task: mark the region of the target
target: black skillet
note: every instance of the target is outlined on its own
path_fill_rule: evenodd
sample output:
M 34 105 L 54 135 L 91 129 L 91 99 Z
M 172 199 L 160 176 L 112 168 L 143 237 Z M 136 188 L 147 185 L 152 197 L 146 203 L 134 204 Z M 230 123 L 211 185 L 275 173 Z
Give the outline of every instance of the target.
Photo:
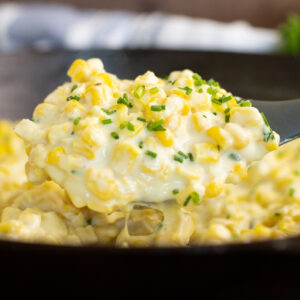
M 239 245 L 209 246 L 184 248 L 144 249 L 129 249 L 52 246 L 11 242 L 0 242 L 0 271 L 3 289 L 11 284 L 15 287 L 12 292 L 29 291 L 38 286 L 43 288 L 44 295 L 60 289 L 69 290 L 71 295 L 86 293 L 86 298 L 92 291 L 100 300 L 107 291 L 112 299 L 117 295 L 145 298 L 152 296 L 159 300 L 164 287 L 175 299 L 184 297 L 177 293 L 181 289 L 189 293 L 192 288 L 197 289 L 196 299 L 217 299 L 223 298 L 248 299 L 300 299 L 298 288 L 300 281 L 294 272 L 300 269 L 300 237 L 281 240 Z M 65 74 L 68 67 L 75 58 L 101 57 L 106 69 L 122 78 L 131 78 L 150 69 L 161 76 L 167 75 L 172 70 L 188 68 L 199 73 L 205 78 L 212 77 L 234 94 L 245 98 L 271 100 L 293 99 L 300 98 L 300 59 L 276 55 L 254 55 L 208 52 L 142 50 L 112 51 L 97 50 L 80 52 L 56 52 L 44 54 L 29 53 L 0 56 L 0 118 L 19 119 L 23 117 L 31 117 L 32 109 L 53 89 L 67 79 Z M 136 287 L 142 288 L 142 293 L 136 291 Z

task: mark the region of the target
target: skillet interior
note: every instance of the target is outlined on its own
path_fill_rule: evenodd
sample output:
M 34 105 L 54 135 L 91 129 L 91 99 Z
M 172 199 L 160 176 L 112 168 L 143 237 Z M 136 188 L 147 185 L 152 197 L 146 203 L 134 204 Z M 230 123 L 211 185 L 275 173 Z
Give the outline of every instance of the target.
M 207 289 L 217 278 L 224 281 L 223 293 L 229 287 L 227 283 L 229 277 L 234 278 L 236 284 L 247 287 L 247 282 L 251 282 L 253 286 L 260 284 L 260 280 L 264 280 L 269 288 L 285 274 L 285 285 L 292 292 L 295 283 L 294 279 L 288 276 L 289 271 L 296 263 L 300 264 L 300 238 L 290 238 L 285 240 L 254 243 L 247 245 L 210 246 L 190 248 L 158 249 L 127 249 L 63 247 L 27 244 L 0 241 L 0 255 L 3 259 L 2 272 L 13 275 L 12 271 L 18 269 L 19 275 L 26 279 L 23 283 L 29 280 L 45 280 L 35 275 L 50 269 L 47 276 L 53 276 L 58 280 L 66 277 L 75 284 L 78 279 L 78 284 L 104 282 L 109 285 L 114 283 L 145 286 L 187 286 L 205 279 Z M 162 76 L 168 74 L 171 70 L 189 68 L 201 74 L 205 78 L 213 77 L 234 94 L 247 98 L 274 100 L 300 98 L 299 78 L 300 60 L 293 57 L 273 55 L 272 56 L 209 52 L 143 50 L 110 51 L 103 50 L 78 52 L 55 52 L 44 54 L 26 53 L 0 56 L 0 118 L 18 119 L 24 117 L 30 117 L 34 106 L 59 84 L 66 80 L 65 71 L 75 58 L 100 57 L 109 71 L 123 77 L 131 78 L 149 69 Z M 196 271 L 197 275 L 192 274 Z

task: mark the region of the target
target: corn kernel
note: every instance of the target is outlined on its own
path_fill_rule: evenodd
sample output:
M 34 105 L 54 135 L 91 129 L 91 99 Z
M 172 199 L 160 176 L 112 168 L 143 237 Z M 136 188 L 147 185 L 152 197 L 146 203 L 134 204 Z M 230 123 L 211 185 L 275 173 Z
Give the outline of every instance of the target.
M 192 118 L 194 125 L 195 129 L 198 131 L 202 131 L 209 127 L 210 123 L 208 119 L 204 117 L 202 113 L 198 112 L 192 114 Z
M 60 157 L 65 154 L 66 154 L 65 149 L 62 147 L 56 147 L 54 148 L 48 152 L 47 161 L 50 164 L 56 164 L 60 161 Z
M 209 99 L 208 95 L 204 93 L 198 94 L 200 93 L 193 93 L 191 99 L 192 108 L 192 112 L 197 112 L 206 110 L 210 110 L 211 106 L 211 102 Z
M 103 145 L 104 141 L 104 135 L 102 131 L 98 128 L 93 126 L 89 126 L 83 130 L 81 134 L 81 139 L 87 144 L 93 146 L 99 146 Z
M 239 150 L 245 147 L 249 144 L 250 140 L 249 135 L 240 125 L 233 123 L 227 123 L 224 128 L 226 130 L 230 133 L 234 140 L 233 145 L 235 149 Z
M 69 69 L 67 73 L 67 75 L 73 80 L 71 81 L 79 82 L 83 82 L 87 80 L 87 76 L 88 66 L 86 62 L 84 60 L 80 59 L 76 59 L 72 64 Z
M 219 151 L 216 145 L 209 143 L 204 142 L 202 143 L 198 143 L 194 144 L 194 152 L 196 157 L 195 158 L 197 162 L 201 163 L 205 162 L 206 163 L 213 163 L 218 161 L 219 159 Z
M 206 131 L 206 133 L 207 135 L 216 141 L 216 142 L 222 149 L 226 149 L 232 145 L 232 138 L 229 133 L 222 128 L 218 126 L 214 126 L 210 128 Z
M 156 135 L 158 139 L 159 139 L 163 146 L 167 147 L 171 147 L 173 145 L 174 141 L 173 135 L 171 133 L 169 129 L 165 130 L 167 131 L 161 131 L 155 132 Z
M 220 195 L 224 188 L 224 184 L 221 183 L 211 182 L 206 186 L 205 194 L 204 197 L 211 198 L 215 197 L 219 195 Z
M 256 108 L 252 107 L 233 107 L 230 112 L 230 120 L 231 122 L 246 126 L 261 126 L 263 125 L 263 121 L 261 116 L 259 112 Z
M 78 141 L 74 141 L 72 145 L 72 150 L 85 157 L 90 160 L 94 159 L 95 158 L 95 154 L 93 150 L 88 146 Z

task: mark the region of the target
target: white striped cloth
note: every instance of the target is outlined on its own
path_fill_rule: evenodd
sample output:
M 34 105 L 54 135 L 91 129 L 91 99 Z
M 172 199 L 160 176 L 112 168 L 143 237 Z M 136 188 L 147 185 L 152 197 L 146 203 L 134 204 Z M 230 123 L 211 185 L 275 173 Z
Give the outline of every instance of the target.
M 276 30 L 256 28 L 243 21 L 224 23 L 203 19 L 191 18 L 186 16 L 165 14 L 158 12 L 146 14 L 140 14 L 124 11 L 82 10 L 69 6 L 62 5 L 28 4 L 7 3 L 0 5 L 0 51 L 5 52 L 16 51 L 30 48 L 45 51 L 61 48 L 72 49 L 86 49 L 105 48 L 116 49 L 129 48 L 198 49 L 258 53 L 272 52 L 277 50 L 280 40 Z

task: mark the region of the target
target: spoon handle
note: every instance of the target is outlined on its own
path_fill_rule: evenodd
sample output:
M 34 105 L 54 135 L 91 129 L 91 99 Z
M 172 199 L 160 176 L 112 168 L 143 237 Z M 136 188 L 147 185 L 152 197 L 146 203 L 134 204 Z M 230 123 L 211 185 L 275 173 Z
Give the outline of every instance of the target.
M 272 129 L 277 132 L 280 136 L 280 144 L 283 144 L 292 140 L 300 136 L 300 99 L 293 99 L 295 100 L 275 101 L 268 101 L 252 100 L 253 106 L 257 108 L 265 114 L 267 118 Z

